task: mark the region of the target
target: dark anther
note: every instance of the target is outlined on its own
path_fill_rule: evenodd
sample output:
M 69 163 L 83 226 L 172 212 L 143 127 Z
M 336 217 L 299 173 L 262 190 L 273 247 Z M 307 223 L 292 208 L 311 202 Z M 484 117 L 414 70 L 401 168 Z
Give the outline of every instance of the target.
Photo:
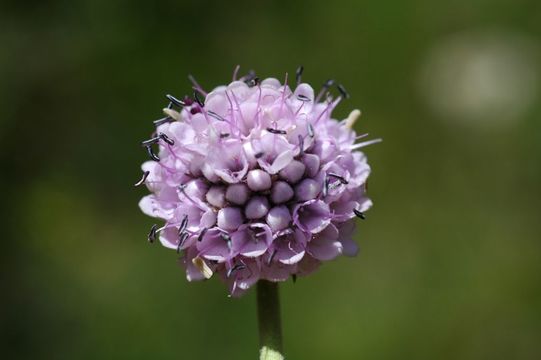
M 185 106 L 191 106 L 194 102 L 194 100 L 186 95 L 185 95 L 182 101 L 184 102 Z M 194 97 L 196 96 L 194 91 Z
M 310 123 L 309 122 L 307 129 L 308 127 L 308 132 L 309 136 L 313 138 L 315 134 L 314 131 L 313 125 Z
M 208 113 L 208 115 L 220 121 L 225 121 L 225 119 L 221 116 L 214 112 L 209 110 L 207 113 Z
M 303 72 L 304 69 L 302 65 L 298 67 L 296 71 L 296 83 L 297 85 L 300 84 Z
M 183 233 L 179 234 L 179 241 L 176 252 L 179 253 L 181 249 L 182 246 L 189 236 L 189 233 L 185 232 L 181 232 Z
M 298 100 L 305 102 L 309 102 L 311 101 L 307 96 L 300 94 L 298 94 L 297 97 Z
M 146 140 L 141 142 L 141 145 L 146 147 L 154 144 L 158 142 L 160 138 L 159 136 Z
M 280 134 L 284 135 L 288 133 L 284 130 L 275 129 L 271 128 L 267 128 L 267 132 L 268 131 L 271 133 L 276 134 Z
M 153 224 L 151 228 L 149 233 L 147 237 L 149 243 L 153 243 L 156 239 L 157 228 L 157 224 Z
M 259 152 L 257 153 L 253 156 L 257 159 L 261 158 L 264 154 L 263 152 Z
M 348 185 L 348 181 L 344 178 L 341 176 L 334 173 L 328 173 L 328 175 L 334 178 L 339 180 L 340 182 L 341 183 L 346 185 L 347 183 Z
M 146 147 L 148 155 L 149 155 L 152 160 L 156 161 L 160 161 L 160 159 L 154 152 L 151 145 L 147 145 Z
M 185 103 L 182 101 L 169 94 L 167 94 L 166 97 L 170 102 L 178 107 L 181 107 L 185 106 Z
M 364 220 L 366 219 L 365 214 L 362 212 L 356 209 L 353 209 L 354 214 L 358 217 Z
M 179 235 L 186 230 L 188 223 L 188 216 L 186 215 L 185 214 L 180 224 L 178 231 Z
M 323 84 L 323 88 L 326 90 L 327 90 L 334 85 L 334 81 L 333 79 L 329 79 Z
M 220 234 L 223 240 L 226 241 L 230 241 L 231 239 L 231 238 L 228 234 L 224 233 L 222 233 Z
M 209 228 L 203 228 L 198 236 L 197 240 L 198 242 L 202 241 L 202 240 L 208 229 Z
M 342 97 L 342 98 L 347 99 L 350 97 L 349 93 L 346 91 L 342 84 L 338 84 L 337 87 Z
M 250 70 L 247 75 L 243 76 L 240 80 L 246 82 L 244 83 L 248 84 L 253 81 L 256 77 L 256 74 L 254 70 Z
M 297 277 L 297 275 L 296 274 L 292 274 L 292 279 L 293 283 L 296 283 Z
M 174 119 L 168 116 L 154 121 L 153 120 L 153 124 L 156 126 L 159 126 L 165 123 L 172 122 Z
M 302 156 L 304 153 L 304 139 L 302 135 L 298 135 L 299 145 L 299 150 L 300 150 L 299 154 Z
M 324 177 L 324 182 L 322 192 L 323 197 L 326 197 L 328 193 L 329 187 L 329 178 L 327 178 L 327 174 L 325 174 Z
M 258 85 L 260 82 L 260 81 L 259 77 L 254 77 L 254 78 L 247 82 L 247 84 L 249 87 L 253 87 Z
M 150 171 L 144 171 L 141 180 L 140 180 L 135 184 L 134 185 L 135 187 L 136 185 L 136 187 L 141 185 L 145 182 L 148 177 L 150 173 Z
M 222 233 L 221 234 L 222 239 L 226 242 L 229 249 L 233 248 L 232 247 L 232 242 L 231 238 L 228 234 Z
M 220 134 L 220 138 L 223 138 L 221 139 L 229 137 L 231 135 L 228 133 L 222 133 Z
M 241 270 L 246 268 L 246 265 L 242 264 L 237 264 L 232 267 L 233 268 L 228 269 L 227 274 L 226 272 L 226 277 L 229 278 L 233 272 Z
M 323 191 L 323 196 L 326 197 L 328 195 L 330 180 L 331 179 L 325 178 L 324 182 Z
M 173 103 L 171 102 L 169 102 L 167 106 L 167 109 L 172 109 L 173 107 Z
M 267 262 L 267 264 L 269 267 L 272 262 L 277 252 L 276 248 L 272 253 Z
M 174 140 L 173 140 L 170 138 L 164 133 L 160 133 L 159 136 L 163 141 L 172 146 L 173 144 L 174 146 Z
M 202 99 L 200 99 L 196 91 L 194 91 L 193 96 L 196 102 L 198 103 L 200 107 L 204 107 L 204 103 Z

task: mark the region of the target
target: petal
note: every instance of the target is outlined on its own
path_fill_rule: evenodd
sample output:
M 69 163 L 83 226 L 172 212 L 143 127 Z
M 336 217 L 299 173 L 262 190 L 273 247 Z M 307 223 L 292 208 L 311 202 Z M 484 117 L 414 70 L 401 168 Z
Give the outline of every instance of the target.
M 301 230 L 313 233 L 318 233 L 327 227 L 330 222 L 330 213 L 329 206 L 321 200 L 311 200 L 295 206 L 293 213 L 293 221 Z
M 272 234 L 269 227 L 264 224 L 257 224 L 244 225 L 239 228 L 239 230 L 232 234 L 231 238 L 232 238 L 233 251 L 247 257 L 256 257 L 261 255 L 267 251 L 269 245 L 272 240 Z
M 196 245 L 197 249 L 199 250 L 202 257 L 209 260 L 215 260 L 221 262 L 228 260 L 231 256 L 231 250 L 229 249 L 228 242 L 222 235 L 223 233 L 218 230 L 213 229 L 206 232 L 201 241 L 197 242 Z
M 290 163 L 293 161 L 294 153 L 290 150 L 286 150 L 277 156 L 272 165 L 269 169 L 269 173 L 271 174 L 275 174 L 277 173 L 284 168 Z
M 341 254 L 342 250 L 342 243 L 338 241 L 338 237 L 339 233 L 337 229 L 333 224 L 329 224 L 323 231 L 318 234 L 309 242 L 308 246 L 308 250 L 311 255 L 316 259 L 324 261 L 331 260 Z
M 352 237 L 355 227 L 355 221 L 351 220 L 340 224 L 337 227 L 339 231 L 339 241 L 342 243 L 343 249 L 342 251 L 344 255 L 352 257 L 357 255 L 359 251 L 359 247 Z

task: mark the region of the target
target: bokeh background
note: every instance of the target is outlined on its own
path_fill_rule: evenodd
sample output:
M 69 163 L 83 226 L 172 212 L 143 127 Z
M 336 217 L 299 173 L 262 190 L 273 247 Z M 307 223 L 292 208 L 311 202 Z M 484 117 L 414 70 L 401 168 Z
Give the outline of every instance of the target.
M 261 77 L 280 77 L 303 64 L 305 80 L 317 86 L 331 76 L 343 83 L 352 95 L 335 113 L 342 118 L 358 106 L 364 111 L 356 129 L 384 139 L 383 143 L 365 149 L 373 168 L 369 190 L 375 204 L 356 234 L 362 250 L 358 258 L 341 258 L 326 265 L 315 275 L 281 286 L 286 355 L 293 359 L 541 359 L 541 41 L 541 4 L 538 0 L 376 1 L 176 1 L 142 2 L 93 0 L 61 1 L 2 1 L 0 7 L 0 137 L 2 216 L 0 353 L 9 359 L 256 359 L 258 350 L 254 291 L 240 299 L 229 299 L 220 281 L 187 284 L 174 252 L 145 241 L 152 219 L 143 216 L 136 205 L 146 190 L 133 187 L 146 155 L 138 143 L 148 136 L 165 103 L 164 93 L 189 94 L 189 72 L 207 89 L 230 80 L 235 64 L 245 71 L 256 69 Z

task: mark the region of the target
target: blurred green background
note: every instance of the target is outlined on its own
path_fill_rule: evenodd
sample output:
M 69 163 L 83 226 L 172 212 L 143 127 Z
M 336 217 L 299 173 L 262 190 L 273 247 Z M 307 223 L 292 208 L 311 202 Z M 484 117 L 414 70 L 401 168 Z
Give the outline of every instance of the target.
M 538 0 L 378 1 L 193 1 L 140 2 L 91 0 L 63 1 L 2 1 L 0 7 L 0 124 L 2 184 L 1 318 L 0 351 L 6 359 L 256 359 L 258 350 L 254 291 L 240 299 L 230 299 L 220 281 L 187 284 L 174 252 L 145 241 L 152 219 L 141 214 L 136 203 L 147 191 L 132 186 L 140 177 L 140 163 L 148 158 L 138 143 L 148 136 L 165 103 L 165 92 L 181 96 L 191 91 L 186 76 L 191 72 L 206 89 L 230 81 L 234 65 L 256 70 L 261 77 L 280 77 L 303 64 L 305 80 L 317 86 L 330 77 L 340 80 L 352 95 L 335 113 L 341 118 L 358 106 L 364 111 L 356 129 L 384 139 L 383 143 L 366 149 L 371 165 L 370 194 L 376 204 L 356 233 L 362 251 L 356 259 L 342 258 L 326 265 L 313 276 L 284 284 L 281 291 L 286 355 L 291 359 L 541 359 L 541 95 L 541 4 Z

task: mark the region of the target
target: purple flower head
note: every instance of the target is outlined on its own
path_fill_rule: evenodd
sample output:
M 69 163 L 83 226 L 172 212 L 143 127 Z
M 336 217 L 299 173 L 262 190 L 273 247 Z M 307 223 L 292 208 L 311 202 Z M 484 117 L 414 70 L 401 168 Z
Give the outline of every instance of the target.
M 163 227 L 153 226 L 148 238 L 151 242 L 157 239 L 165 246 L 182 254 L 182 261 L 189 281 L 208 279 L 217 273 L 228 285 L 232 296 L 240 295 L 261 279 L 283 282 L 292 276 L 310 274 L 324 261 L 331 260 L 342 254 L 352 256 L 357 254 L 358 248 L 352 237 L 355 217 L 362 218 L 372 204 L 366 194 L 366 182 L 370 169 L 365 156 L 357 150 L 380 140 L 358 142 L 364 135 L 357 136 L 352 127 L 360 112 L 355 110 L 343 121 L 332 119 L 332 111 L 347 95 L 341 86 L 337 98 L 330 96 L 329 81 L 317 95 L 311 85 L 299 82 L 294 88 L 273 78 L 260 81 L 251 74 L 207 93 L 194 82 L 195 98 L 176 99 L 168 94 L 169 104 L 164 110 L 165 117 L 156 121 L 156 132 L 143 145 L 151 159 L 142 165 L 144 176 L 138 184 L 145 184 L 151 193 L 140 201 L 139 207 L 145 214 L 165 221 Z

